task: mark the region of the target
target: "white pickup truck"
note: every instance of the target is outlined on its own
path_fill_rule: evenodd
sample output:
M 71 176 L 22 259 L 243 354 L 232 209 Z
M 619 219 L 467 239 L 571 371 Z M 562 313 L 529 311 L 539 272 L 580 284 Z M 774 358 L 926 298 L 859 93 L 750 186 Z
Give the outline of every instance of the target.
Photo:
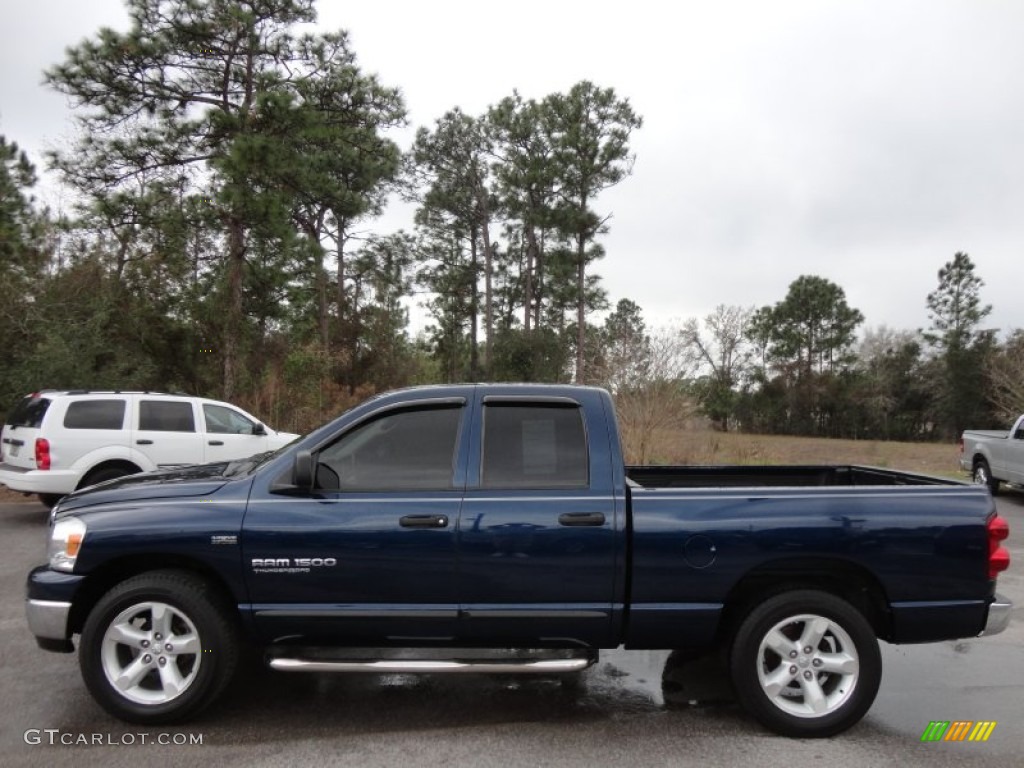
M 964 431 L 960 440 L 960 462 L 963 469 L 971 473 L 975 482 L 989 487 L 993 495 L 997 494 L 1002 482 L 1024 486 L 1024 415 L 1020 415 L 1009 431 L 973 430 Z

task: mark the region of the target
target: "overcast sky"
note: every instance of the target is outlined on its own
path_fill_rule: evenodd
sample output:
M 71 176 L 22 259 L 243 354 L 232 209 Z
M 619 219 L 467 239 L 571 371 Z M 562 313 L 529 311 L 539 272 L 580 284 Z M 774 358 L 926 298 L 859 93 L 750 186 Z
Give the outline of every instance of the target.
M 801 274 L 819 275 L 839 284 L 869 325 L 912 329 L 928 325 L 925 296 L 937 286 L 937 270 L 959 250 L 968 251 L 985 283 L 981 297 L 993 306 L 990 328 L 1024 327 L 1024 4 L 1018 0 L 821 0 L 679 1 L 519 0 L 514 3 L 448 0 L 378 0 L 364 3 L 319 2 L 321 28 L 348 30 L 360 64 L 405 94 L 412 128 L 394 138 L 407 148 L 413 127 L 430 124 L 454 105 L 476 115 L 517 88 L 526 97 L 541 98 L 586 78 L 629 99 L 645 123 L 630 141 L 637 158 L 632 176 L 596 200 L 595 209 L 611 217 L 605 259 L 596 266 L 612 299 L 629 298 L 641 305 L 650 326 L 703 315 L 719 303 L 762 306 L 782 300 L 790 283 Z M 106 26 L 128 28 L 121 0 L 37 0 L 6 9 L 0 32 L 0 132 L 26 149 L 39 167 L 43 148 L 64 145 L 75 135 L 64 97 L 41 86 L 42 70 L 63 59 L 64 49 Z M 411 211 L 395 208 L 375 226 L 380 232 L 412 227 Z M 49 185 L 41 195 L 53 206 L 57 195 Z

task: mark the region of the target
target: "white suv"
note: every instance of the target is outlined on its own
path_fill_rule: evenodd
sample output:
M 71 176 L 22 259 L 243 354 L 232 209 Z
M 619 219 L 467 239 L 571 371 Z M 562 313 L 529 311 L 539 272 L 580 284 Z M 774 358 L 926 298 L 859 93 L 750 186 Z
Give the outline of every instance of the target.
M 80 488 L 129 474 L 178 466 L 239 459 L 284 446 L 298 435 L 274 431 L 244 411 L 227 403 L 196 397 L 147 392 L 93 391 L 43 391 L 27 396 L 14 408 L 0 432 L 0 484 L 27 494 L 36 492 L 44 504 L 51 507 L 60 497 Z

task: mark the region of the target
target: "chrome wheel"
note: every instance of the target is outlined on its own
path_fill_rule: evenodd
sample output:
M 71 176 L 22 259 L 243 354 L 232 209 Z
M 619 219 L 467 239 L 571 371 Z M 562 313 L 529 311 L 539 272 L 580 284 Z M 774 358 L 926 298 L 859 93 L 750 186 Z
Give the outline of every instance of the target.
M 975 467 L 973 478 L 975 484 L 984 485 L 988 485 L 989 483 L 988 468 L 986 464 L 982 463 Z
M 94 699 L 110 713 L 129 722 L 151 725 L 181 722 L 195 715 L 219 696 L 234 675 L 239 655 L 239 636 L 231 599 L 212 583 L 189 571 L 166 569 L 137 574 L 110 589 L 91 610 L 82 630 L 79 654 L 82 677 Z
M 764 692 L 772 704 L 790 715 L 809 718 L 820 717 L 839 710 L 856 689 L 860 665 L 857 650 L 851 637 L 840 625 L 825 617 L 812 614 L 800 614 L 776 623 L 763 638 L 758 649 L 758 678 Z
M 862 612 L 838 595 L 810 589 L 791 589 L 753 602 L 735 631 L 730 650 L 730 671 L 738 699 L 745 709 L 767 727 L 782 735 L 817 738 L 835 735 L 857 723 L 869 709 L 877 693 L 881 677 L 882 662 L 874 629 Z
M 118 614 L 108 626 L 102 638 L 101 666 L 108 683 L 126 699 L 137 704 L 154 705 L 170 702 L 182 695 L 195 681 L 202 664 L 202 645 L 194 622 L 182 611 L 164 602 L 147 601 L 132 605 Z
M 975 484 L 987 486 L 993 495 L 997 495 L 999 491 L 1000 481 L 993 478 L 988 462 L 980 458 L 974 468 L 973 475 L 973 480 Z

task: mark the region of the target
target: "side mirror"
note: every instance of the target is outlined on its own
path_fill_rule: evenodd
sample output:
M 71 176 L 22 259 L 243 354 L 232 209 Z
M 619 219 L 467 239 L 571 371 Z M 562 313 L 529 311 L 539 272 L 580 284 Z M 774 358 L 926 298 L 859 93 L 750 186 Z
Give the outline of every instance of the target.
M 257 436 L 264 436 L 267 434 L 265 426 L 261 423 L 256 423 L 252 430 L 252 435 Z
M 312 452 L 303 450 L 296 453 L 294 459 L 292 478 L 293 484 L 299 488 L 304 490 L 308 490 L 312 489 L 313 483 L 313 461 Z

